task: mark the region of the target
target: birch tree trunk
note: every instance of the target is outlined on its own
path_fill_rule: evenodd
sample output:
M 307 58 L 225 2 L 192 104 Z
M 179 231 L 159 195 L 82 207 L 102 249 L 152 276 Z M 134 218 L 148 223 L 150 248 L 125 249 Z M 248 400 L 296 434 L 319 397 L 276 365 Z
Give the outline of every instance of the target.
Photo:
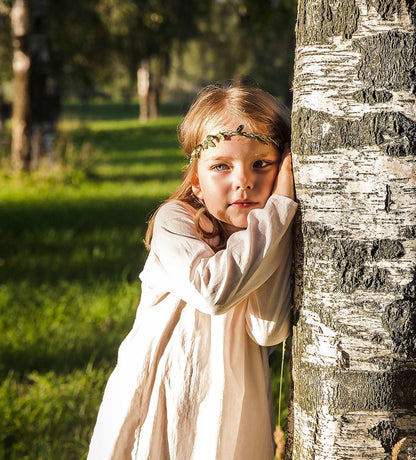
M 149 113 L 149 104 L 150 76 L 149 63 L 147 59 L 141 61 L 140 65 L 137 72 L 137 87 L 139 102 L 140 111 L 139 120 L 144 123 L 148 121 Z
M 318 459 L 394 459 L 393 450 L 400 450 L 399 459 L 416 459 L 416 188 L 415 165 L 416 139 L 416 39 L 415 34 L 416 6 L 413 0 L 299 0 L 292 123 L 293 131 L 292 147 L 297 195 L 300 203 L 296 242 L 295 313 L 292 358 L 292 400 L 290 409 L 287 458 L 299 460 Z
M 13 39 L 13 62 L 14 84 L 13 110 L 12 119 L 12 136 L 11 159 L 12 169 L 16 171 L 28 170 L 30 166 L 30 121 L 31 111 L 30 88 L 30 73 L 31 63 L 29 47 L 29 31 L 30 27 L 29 4 L 29 0 L 15 0 L 11 12 L 11 19 Z

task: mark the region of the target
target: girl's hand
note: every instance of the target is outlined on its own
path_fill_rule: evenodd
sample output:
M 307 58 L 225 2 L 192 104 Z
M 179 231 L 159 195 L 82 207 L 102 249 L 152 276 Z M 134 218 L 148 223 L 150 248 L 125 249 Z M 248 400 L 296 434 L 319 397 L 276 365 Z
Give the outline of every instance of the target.
M 292 199 L 293 201 L 295 198 L 295 194 L 292 167 L 291 155 L 289 147 L 287 146 L 284 151 L 282 155 L 277 176 L 272 194 L 282 195 Z

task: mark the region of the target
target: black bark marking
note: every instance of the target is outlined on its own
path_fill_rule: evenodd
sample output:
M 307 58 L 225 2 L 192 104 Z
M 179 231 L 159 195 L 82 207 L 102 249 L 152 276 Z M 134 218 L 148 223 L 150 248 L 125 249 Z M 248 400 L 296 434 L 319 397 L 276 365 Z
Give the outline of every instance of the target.
M 360 103 L 367 103 L 371 105 L 379 103 L 387 102 L 391 100 L 393 96 L 391 92 L 385 91 L 384 90 L 378 91 L 373 88 L 368 88 L 368 89 L 355 92 L 353 95 L 354 100 Z
M 303 297 L 304 287 L 303 283 L 304 279 L 303 273 L 304 267 L 304 242 L 302 230 L 303 229 L 302 218 L 302 213 L 301 206 L 299 206 L 295 217 L 294 227 L 295 233 L 294 243 L 295 249 L 295 254 L 293 267 L 294 271 L 294 291 L 293 293 L 295 301 L 295 306 L 293 313 L 293 326 L 296 326 L 299 318 L 299 309 L 295 307 L 297 306 L 303 305 Z
M 402 257 L 405 253 L 404 248 L 401 242 L 395 240 L 383 239 L 373 241 L 373 245 L 371 249 L 371 255 L 374 260 L 391 259 L 397 259 Z
M 388 305 L 383 315 L 383 324 L 391 336 L 394 346 L 393 351 L 406 357 L 416 359 L 416 267 L 413 267 L 413 276 L 411 281 L 402 289 L 403 295 L 403 299 L 392 303 Z
M 398 300 L 388 305 L 385 310 L 382 317 L 383 325 L 389 333 L 394 344 L 393 351 L 398 354 L 403 355 L 409 358 L 416 358 L 416 302 L 413 298 L 412 300 Z
M 394 446 L 397 442 L 401 439 L 399 431 L 390 421 L 382 421 L 367 431 L 368 433 L 376 439 L 379 440 L 386 453 L 391 453 Z
M 377 10 L 381 17 L 385 20 L 392 19 L 394 15 L 395 14 L 399 13 L 399 5 L 393 1 L 391 0 L 378 0 L 374 1 Z
M 387 183 L 386 187 L 386 191 L 385 206 L 385 212 L 388 213 L 389 213 L 391 209 L 392 199 L 392 195 L 390 186 Z
M 404 10 L 404 6 L 401 0 L 367 0 L 367 7 L 374 6 L 381 18 L 385 20 L 391 20 L 395 14 L 404 14 L 407 12 L 411 17 L 414 25 L 416 21 L 415 15 L 416 9 L 414 0 L 406 0 L 406 9 Z
M 317 43 L 321 44 L 327 42 L 329 38 L 340 35 L 345 38 L 351 38 L 358 26 L 359 10 L 354 0 L 300 0 L 298 7 L 298 12 L 297 29 L 302 28 L 302 34 L 298 34 L 299 44 L 303 45 Z M 348 17 L 348 21 L 344 20 Z
M 292 138 L 292 146 L 302 160 L 303 155 L 313 156 L 331 152 L 338 148 L 355 148 L 359 149 L 367 145 L 378 145 L 388 156 L 416 156 L 416 122 L 399 113 L 367 113 L 357 120 L 347 120 L 341 117 L 334 117 L 322 112 L 318 112 L 307 109 L 300 109 L 292 114 L 292 124 L 294 128 Z M 322 127 L 323 123 L 329 123 L 331 127 L 325 136 L 322 136 Z
M 358 76 L 361 81 L 378 88 L 382 87 L 388 90 L 392 90 L 413 91 L 416 84 L 416 76 L 414 72 L 415 40 L 414 34 L 407 34 L 395 31 L 391 31 L 383 34 L 378 34 L 361 39 L 354 40 L 353 44 L 353 48 L 359 51 L 362 57 L 358 67 Z
M 388 240 L 378 240 L 366 242 L 353 240 L 346 232 L 339 232 L 332 238 L 330 229 L 322 225 L 309 223 L 303 229 L 306 243 L 304 248 L 305 264 L 308 259 L 315 260 L 318 265 L 320 260 L 331 261 L 338 276 L 333 280 L 335 289 L 349 293 L 361 288 L 378 291 L 386 291 L 392 288 L 388 280 L 388 270 L 371 265 L 375 259 L 389 255 L 397 258 L 401 250 L 394 244 Z M 315 285 L 314 280 L 307 277 L 309 273 L 305 272 L 304 283 L 305 288 L 313 290 L 321 288 Z M 375 248 L 380 248 L 379 253 Z M 370 252 L 374 249 L 374 255 Z
M 337 352 L 338 356 L 337 358 L 337 362 L 341 369 L 345 370 L 350 368 L 350 356 L 342 347 L 340 343 L 338 343 L 337 346 Z
M 416 4 L 414 0 L 406 0 L 406 5 L 413 24 L 416 25 Z
M 416 267 L 413 267 L 413 277 L 411 282 L 404 287 L 403 291 L 403 295 L 405 299 L 410 300 L 416 300 Z
M 372 336 L 371 341 L 374 343 L 379 344 L 383 343 L 383 337 L 378 333 L 376 333 Z
M 366 267 L 365 264 L 368 259 L 367 247 L 362 243 L 350 240 L 341 240 L 335 243 L 333 251 L 333 256 L 334 264 L 338 271 L 339 276 L 338 281 L 339 288 L 344 292 L 351 292 L 363 287 L 367 289 L 378 290 L 387 283 L 387 274 L 386 270 L 375 267 Z
M 400 236 L 406 239 L 415 239 L 416 237 L 416 225 L 408 225 L 410 226 L 405 226 L 400 229 Z

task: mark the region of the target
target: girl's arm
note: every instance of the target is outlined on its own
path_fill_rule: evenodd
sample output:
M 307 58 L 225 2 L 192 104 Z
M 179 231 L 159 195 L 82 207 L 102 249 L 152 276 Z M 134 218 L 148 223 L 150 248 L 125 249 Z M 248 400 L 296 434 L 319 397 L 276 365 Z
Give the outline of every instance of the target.
M 246 310 L 246 328 L 247 332 L 254 341 L 260 345 L 265 346 L 275 345 L 283 341 L 290 334 L 291 322 L 292 286 L 291 278 L 292 258 L 292 231 L 288 231 L 282 239 L 279 252 L 277 256 L 280 262 L 274 273 L 257 289 L 249 295 Z
M 286 233 L 296 211 L 297 204 L 287 197 L 274 195 L 268 201 L 264 209 L 254 209 L 249 215 L 247 229 L 235 233 L 228 239 L 226 248 L 214 254 L 209 245 L 198 237 L 195 230 L 192 213 L 176 202 L 168 203 L 160 209 L 156 217 L 152 245 L 152 251 L 157 263 L 163 267 L 163 276 L 159 282 L 166 284 L 166 289 L 201 311 L 211 314 L 222 314 L 240 302 L 262 285 L 274 273 L 281 262 L 278 256 L 283 237 Z

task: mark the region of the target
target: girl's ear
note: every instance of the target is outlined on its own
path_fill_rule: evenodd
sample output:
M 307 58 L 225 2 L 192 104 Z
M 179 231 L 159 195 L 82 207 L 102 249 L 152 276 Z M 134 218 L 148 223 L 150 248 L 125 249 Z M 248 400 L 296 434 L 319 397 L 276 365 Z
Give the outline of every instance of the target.
M 203 196 L 202 193 L 198 176 L 195 174 L 191 179 L 192 190 L 195 196 L 202 201 L 203 200 Z

